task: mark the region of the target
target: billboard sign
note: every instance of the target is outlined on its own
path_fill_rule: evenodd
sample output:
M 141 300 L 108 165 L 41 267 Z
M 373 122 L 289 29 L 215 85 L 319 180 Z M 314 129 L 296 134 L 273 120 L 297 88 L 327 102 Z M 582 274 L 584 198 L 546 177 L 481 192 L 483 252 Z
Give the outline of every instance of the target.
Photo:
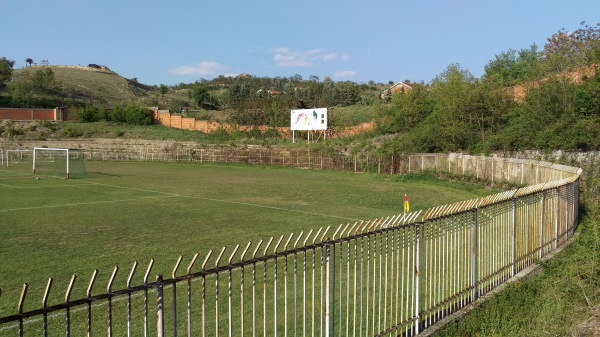
M 291 111 L 291 130 L 327 130 L 327 108 L 317 108 L 313 109 L 300 109 Z

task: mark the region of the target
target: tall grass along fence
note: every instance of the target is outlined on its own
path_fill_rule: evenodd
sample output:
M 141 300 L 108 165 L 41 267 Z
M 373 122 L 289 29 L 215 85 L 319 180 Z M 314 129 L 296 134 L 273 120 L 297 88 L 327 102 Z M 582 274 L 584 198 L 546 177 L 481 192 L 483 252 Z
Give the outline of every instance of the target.
M 153 261 L 139 270 L 137 261 L 130 270 L 126 286 L 112 284 L 119 270 L 116 266 L 109 282 L 100 284 L 96 280 L 96 271 L 86 283 L 86 296 L 74 299 L 70 297 L 77 278 L 74 274 L 64 296 L 64 303 L 48 306 L 47 301 L 53 284 L 50 277 L 43 299 L 29 299 L 25 283 L 15 314 L 0 316 L 0 334 L 22 336 L 54 335 L 59 330 L 67 335 L 150 336 L 378 336 L 416 335 L 438 321 L 472 302 L 512 277 L 564 243 L 574 232 L 578 219 L 579 179 L 581 169 L 541 162 L 456 155 L 421 154 L 390 160 L 396 171 L 415 171 L 433 169 L 476 176 L 482 179 L 520 183 L 528 186 L 481 198 L 435 207 L 427 210 L 307 232 L 295 233 L 209 252 L 203 256 L 195 255 L 184 267 L 180 256 L 171 275 L 161 275 L 151 278 Z M 24 302 L 41 300 L 39 309 L 23 311 Z M 144 273 L 143 284 L 130 283 L 136 273 Z

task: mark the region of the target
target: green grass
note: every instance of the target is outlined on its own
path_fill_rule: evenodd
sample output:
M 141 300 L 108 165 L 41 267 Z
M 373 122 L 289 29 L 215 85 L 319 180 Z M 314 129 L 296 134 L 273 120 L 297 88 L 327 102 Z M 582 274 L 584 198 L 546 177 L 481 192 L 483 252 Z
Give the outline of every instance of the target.
M 386 176 L 252 166 L 199 164 L 176 164 L 133 162 L 86 162 L 88 178 L 68 180 L 44 177 L 38 180 L 29 177 L 28 166 L 23 170 L 24 178 L 14 178 L 14 169 L 0 168 L 0 231 L 2 238 L 0 282 L 3 292 L 0 301 L 0 315 L 13 314 L 23 282 L 29 282 L 30 287 L 26 309 L 38 308 L 48 277 L 55 278 L 51 302 L 60 303 L 72 273 L 79 274 L 73 297 L 82 296 L 94 268 L 99 269 L 98 288 L 104 288 L 115 265 L 121 267 L 114 288 L 123 288 L 134 259 L 140 262 L 140 270 L 144 271 L 151 257 L 157 261 L 151 275 L 162 274 L 169 278 L 178 256 L 183 255 L 182 271 L 196 251 L 203 257 L 210 249 L 219 249 L 275 236 L 393 215 L 401 212 L 404 193 L 411 197 L 411 208 L 415 210 L 489 194 L 490 190 L 467 191 L 430 182 L 412 181 L 396 182 Z M 133 283 L 141 283 L 143 272 L 138 270 Z
M 542 273 L 538 276 L 511 284 L 507 289 L 495 295 L 479 308 L 458 321 L 452 322 L 436 333 L 435 336 L 589 336 L 591 332 L 583 330 L 579 325 L 593 319 L 593 310 L 600 308 L 600 263 L 599 245 L 600 241 L 600 214 L 584 217 L 580 230 L 580 236 L 558 256 L 544 263 Z M 594 322 L 599 322 L 597 316 Z
M 374 106 L 366 105 L 352 105 L 354 106 L 338 107 L 333 107 L 328 110 L 329 120 L 329 125 L 341 127 L 361 125 L 359 124 L 370 122 L 379 117 L 378 114 L 381 109 L 383 109 L 384 105 L 378 105 Z

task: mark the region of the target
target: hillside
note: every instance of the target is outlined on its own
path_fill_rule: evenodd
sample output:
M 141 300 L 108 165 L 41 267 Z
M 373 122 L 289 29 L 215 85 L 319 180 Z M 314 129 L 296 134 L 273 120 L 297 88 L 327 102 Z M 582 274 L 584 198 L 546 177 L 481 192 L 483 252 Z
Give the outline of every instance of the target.
M 148 105 L 159 96 L 159 91 L 157 87 L 146 85 L 139 83 L 134 79 L 128 79 L 123 77 L 118 74 L 107 69 L 99 69 L 83 66 L 34 66 L 14 70 L 15 78 L 26 72 L 32 73 L 41 70 L 51 69 L 58 84 L 58 91 L 57 95 L 63 99 L 66 105 L 73 105 L 90 104 L 111 106 L 115 104 L 124 105 L 131 102 Z
M 593 77 L 596 73 L 600 65 L 596 64 L 593 64 L 588 66 L 575 68 L 561 73 L 556 76 L 558 79 L 563 80 L 568 83 L 575 84 L 582 84 L 583 79 Z M 509 88 L 509 92 L 517 103 L 523 103 L 529 90 L 540 87 L 540 85 L 548 80 L 548 78 L 541 80 L 527 83 L 519 84 Z

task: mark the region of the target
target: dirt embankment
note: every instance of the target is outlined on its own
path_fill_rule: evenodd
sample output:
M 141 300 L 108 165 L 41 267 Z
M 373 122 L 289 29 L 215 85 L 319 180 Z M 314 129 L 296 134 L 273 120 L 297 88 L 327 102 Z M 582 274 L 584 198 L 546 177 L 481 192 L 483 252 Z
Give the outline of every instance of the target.
M 585 77 L 590 77 L 594 76 L 600 65 L 594 64 L 589 66 L 577 68 L 567 71 L 556 76 L 557 79 L 570 83 L 577 84 L 581 83 Z M 515 86 L 509 88 L 509 92 L 513 95 L 515 102 L 519 103 L 523 103 L 527 94 L 528 90 L 536 88 L 541 84 L 549 80 L 549 78 L 546 78 L 539 81 L 529 83 Z

